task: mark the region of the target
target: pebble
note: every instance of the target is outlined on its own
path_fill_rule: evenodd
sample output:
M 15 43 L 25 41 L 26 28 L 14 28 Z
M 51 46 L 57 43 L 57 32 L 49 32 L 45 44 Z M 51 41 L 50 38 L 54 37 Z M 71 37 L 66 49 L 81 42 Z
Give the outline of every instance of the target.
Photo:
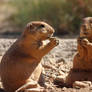
M 63 86 L 62 91 L 64 91 L 68 88 L 64 87 Z
M 86 88 L 90 86 L 91 86 L 91 82 L 89 81 L 75 81 L 73 84 L 73 88 Z
M 66 76 L 64 75 L 62 76 L 56 76 L 55 81 L 59 81 L 63 83 L 65 82 Z

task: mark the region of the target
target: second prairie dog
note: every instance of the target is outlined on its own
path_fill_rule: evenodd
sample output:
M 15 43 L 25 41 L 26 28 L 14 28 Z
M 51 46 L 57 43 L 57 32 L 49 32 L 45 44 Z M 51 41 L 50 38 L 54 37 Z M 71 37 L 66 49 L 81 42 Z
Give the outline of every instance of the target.
M 29 92 L 29 90 L 30 88 L 30 92 L 32 92 L 32 90 L 36 90 L 34 91 L 39 92 L 38 89 L 40 89 L 40 92 L 43 92 L 44 89 L 40 88 L 41 87 L 37 84 L 38 82 L 42 71 L 42 68 L 40 62 L 43 56 L 47 54 L 50 51 L 56 46 L 58 45 L 58 40 L 55 39 L 57 38 L 52 37 L 54 30 L 51 26 L 44 22 L 40 21 L 35 21 L 28 23 L 24 31 L 21 36 L 8 50 L 3 57 L 0 64 L 0 68 L 1 80 L 4 88 L 6 92 L 18 92 L 27 90 L 27 92 Z M 50 42 L 48 44 L 44 45 L 43 46 L 43 41 L 49 39 Z M 34 83 L 34 85 L 33 86 L 32 81 L 34 81 Z M 35 82 L 37 82 L 36 84 Z
M 83 19 L 83 22 L 80 29 L 80 36 L 77 41 L 77 43 L 78 45 L 77 44 L 78 50 L 78 51 L 74 57 L 73 64 L 73 69 L 78 70 L 83 70 L 92 71 L 92 17 L 87 17 Z

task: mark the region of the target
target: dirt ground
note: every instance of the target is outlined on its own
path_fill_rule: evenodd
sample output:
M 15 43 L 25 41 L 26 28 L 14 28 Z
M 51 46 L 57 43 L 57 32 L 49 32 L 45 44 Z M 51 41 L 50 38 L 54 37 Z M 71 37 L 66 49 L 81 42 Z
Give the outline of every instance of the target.
M 59 40 L 59 46 L 58 46 L 55 48 L 43 58 L 42 64 L 44 68 L 45 69 L 43 74 L 45 78 L 45 84 L 48 91 L 49 92 L 92 92 L 92 88 L 77 88 L 67 87 L 66 85 L 62 85 L 59 78 L 59 81 L 55 81 L 60 77 L 61 77 L 66 74 L 66 76 L 68 72 L 69 74 L 69 71 L 72 67 L 72 63 L 73 57 L 77 50 L 76 47 L 77 43 L 76 45 L 76 38 L 70 38 L 72 39 L 66 38 L 58 38 Z M 9 31 L 11 32 L 12 30 L 11 26 L 7 20 L 7 19 L 10 15 L 14 13 L 14 8 L 12 12 L 12 9 L 7 3 L 8 0 L 1 0 L 0 5 L 0 34 L 4 32 Z M 12 44 L 16 39 L 14 39 L 8 36 L 9 37 L 0 36 L 0 61 L 3 55 L 6 51 Z M 4 91 L 0 89 L 0 92 L 2 92 Z M 0 85 L 1 87 L 1 82 Z M 3 2 L 4 1 L 6 2 Z
M 55 48 L 43 58 L 42 64 L 44 68 L 45 69 L 43 74 L 45 78 L 45 82 L 46 80 L 45 84 L 48 91 L 49 92 L 92 92 L 92 88 L 76 88 L 68 87 L 64 85 L 61 85 L 63 84 L 59 81 L 61 80 L 57 81 L 56 82 L 56 77 L 57 79 L 60 75 L 61 77 L 66 74 L 67 74 L 72 67 L 72 63 L 73 57 L 77 50 L 76 47 L 77 43 L 76 45 L 76 40 L 75 38 L 69 39 L 62 38 L 58 38 L 59 40 L 59 46 L 58 46 Z M 2 58 L 2 57 L 5 52 L 12 44 L 16 39 L 6 38 L 0 38 L 0 58 Z

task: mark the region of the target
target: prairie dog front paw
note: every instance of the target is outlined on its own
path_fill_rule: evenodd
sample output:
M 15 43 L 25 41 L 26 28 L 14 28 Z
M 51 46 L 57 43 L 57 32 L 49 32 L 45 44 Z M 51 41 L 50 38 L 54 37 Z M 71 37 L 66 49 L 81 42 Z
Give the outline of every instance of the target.
M 81 42 L 82 46 L 86 46 L 89 42 L 87 39 L 83 39 Z
M 48 40 L 50 40 L 50 43 L 56 46 L 59 44 L 59 40 L 57 38 L 53 37 L 52 37 Z
M 77 42 L 77 43 L 81 45 L 82 40 L 86 38 L 83 37 L 78 37 Z
M 77 39 L 77 43 L 81 45 L 82 46 L 87 45 L 85 44 L 89 43 L 88 39 L 84 37 L 80 37 Z

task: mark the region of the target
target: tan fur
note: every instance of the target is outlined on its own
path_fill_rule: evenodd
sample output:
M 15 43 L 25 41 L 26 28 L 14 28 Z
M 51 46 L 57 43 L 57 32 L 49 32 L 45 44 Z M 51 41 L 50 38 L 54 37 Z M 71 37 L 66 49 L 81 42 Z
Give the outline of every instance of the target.
M 73 62 L 73 68 L 72 68 L 67 76 L 65 81 L 66 85 L 72 86 L 75 81 L 92 81 L 92 17 L 86 17 L 88 18 L 85 18 L 84 17 L 83 22 L 80 28 L 80 37 L 78 37 L 77 42 L 77 50 L 78 50 L 74 57 Z
M 80 37 L 79 37 L 77 42 L 78 46 L 78 51 L 74 58 L 73 63 L 73 69 L 86 70 L 92 70 L 92 17 L 86 17 L 88 18 L 84 18 L 83 21 L 82 26 L 81 24 Z
M 28 82 L 29 84 L 33 81 L 37 81 L 38 82 L 40 75 L 42 71 L 42 68 L 40 62 L 43 56 L 45 55 L 58 44 L 58 42 L 55 37 L 51 37 L 54 32 L 54 29 L 46 23 L 37 21 L 33 21 L 33 22 L 27 24 L 27 25 L 24 31 L 21 36 L 9 49 L 5 54 L 2 59 L 2 60 L 0 64 L 0 68 L 1 80 L 3 84 L 3 86 L 6 91 L 7 92 L 14 92 L 15 90 L 19 91 L 19 92 L 23 89 L 22 87 L 27 86 L 24 89 L 29 88 L 31 88 L 31 85 L 27 87 Z M 44 40 L 45 40 L 48 39 L 51 41 L 46 45 L 44 46 L 42 42 Z M 20 89 L 20 90 L 16 90 L 18 89 Z

